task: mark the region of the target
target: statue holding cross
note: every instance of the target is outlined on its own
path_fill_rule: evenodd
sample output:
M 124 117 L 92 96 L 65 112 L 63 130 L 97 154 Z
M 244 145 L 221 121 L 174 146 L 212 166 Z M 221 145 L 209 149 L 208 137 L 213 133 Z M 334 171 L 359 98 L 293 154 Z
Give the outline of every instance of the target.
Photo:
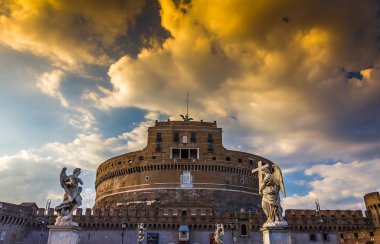
M 258 172 L 259 180 L 259 194 L 262 195 L 262 207 L 267 219 L 267 220 L 262 227 L 277 226 L 288 226 L 287 222 L 283 219 L 282 214 L 283 211 L 280 202 L 280 188 L 282 192 L 284 198 L 286 195 L 281 170 L 277 165 L 273 164 L 270 171 L 269 164 L 263 165 L 261 161 L 260 161 L 257 168 L 252 170 L 252 173 Z

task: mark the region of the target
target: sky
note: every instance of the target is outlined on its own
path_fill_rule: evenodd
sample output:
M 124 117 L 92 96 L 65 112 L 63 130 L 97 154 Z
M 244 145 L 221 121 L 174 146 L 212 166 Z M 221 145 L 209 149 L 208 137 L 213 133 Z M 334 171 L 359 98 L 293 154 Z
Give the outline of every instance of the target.
M 186 90 L 190 95 L 189 113 L 195 120 L 216 121 L 223 130 L 223 143 L 229 149 L 253 153 L 269 159 L 279 165 L 283 171 L 287 197 L 282 201 L 285 209 L 314 209 L 314 200 L 318 199 L 322 209 L 365 209 L 363 195 L 369 192 L 380 191 L 380 53 L 380 3 L 376 0 L 357 1 L 353 0 L 322 1 L 318 0 L 257 0 L 195 0 L 189 1 L 173 0 L 93 0 L 0 0 L 0 201 L 15 203 L 34 202 L 45 208 L 47 199 L 51 199 L 53 207 L 61 201 L 63 193 L 58 180 L 61 167 L 68 167 L 69 172 L 78 167 L 82 168 L 84 207 L 93 207 L 95 195 L 94 185 L 96 169 L 107 158 L 140 149 L 146 145 L 147 127 L 152 126 L 155 120 L 180 120 L 179 115 L 186 113 Z

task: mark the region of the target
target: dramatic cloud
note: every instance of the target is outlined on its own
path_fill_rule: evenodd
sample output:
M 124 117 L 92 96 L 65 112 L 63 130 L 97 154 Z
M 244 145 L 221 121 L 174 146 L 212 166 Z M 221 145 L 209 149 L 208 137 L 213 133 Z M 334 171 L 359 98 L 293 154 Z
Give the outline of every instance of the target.
M 317 164 L 324 161 L 352 161 L 363 158 L 363 165 L 368 165 L 369 160 L 380 157 L 380 133 L 378 129 L 380 98 L 376 93 L 380 88 L 379 30 L 380 20 L 378 13 L 379 7 L 376 1 L 359 2 L 355 1 L 335 1 L 321 5 L 319 1 L 267 1 L 263 2 L 245 1 L 192 1 L 188 4 L 161 0 L 162 26 L 172 35 L 160 45 L 155 44 L 142 50 L 136 58 L 125 56 L 110 66 L 109 73 L 112 88 L 102 87 L 87 93 L 85 97 L 97 103 L 100 108 L 109 109 L 116 107 L 135 106 L 143 109 L 162 112 L 176 117 L 185 111 L 185 94 L 188 89 L 191 95 L 191 116 L 200 119 L 217 120 L 226 132 L 225 138 L 232 141 L 231 146 L 267 157 L 277 162 L 289 171 L 305 169 L 306 162 Z
M 159 111 L 176 116 L 184 111 L 186 90 L 190 90 L 192 115 L 198 118 L 217 120 L 226 125 L 231 118 L 242 131 L 251 131 L 252 138 L 245 138 L 248 150 L 257 150 L 278 159 L 294 161 L 299 152 L 304 155 L 301 160 L 309 159 L 318 160 L 330 159 L 331 146 L 355 143 L 350 147 L 357 147 L 356 140 L 372 138 L 367 148 L 379 148 L 379 133 L 376 128 L 379 117 L 367 108 L 379 106 L 380 100 L 375 91 L 380 89 L 377 51 L 379 47 L 378 31 L 372 23 L 379 23 L 376 1 L 370 1 L 365 4 L 352 1 L 345 3 L 343 12 L 341 0 L 320 8 L 318 0 L 302 4 L 298 1 L 256 3 L 251 1 L 222 1 L 217 4 L 213 2 L 193 1 L 189 4 L 175 4 L 171 1 L 162 0 L 161 5 L 162 24 L 172 35 L 161 46 L 155 45 L 140 52 L 136 59 L 125 56 L 112 65 L 109 71 L 112 89 L 100 87 L 98 91 L 89 92 L 86 97 L 96 101 L 101 108 L 136 106 L 149 110 Z M 347 70 L 363 74 L 361 80 L 347 77 Z M 362 129 L 353 131 L 349 128 L 357 126 Z M 322 152 L 318 159 L 312 158 Z M 334 154 L 339 158 L 346 155 Z M 358 118 L 359 111 L 365 111 Z
M 102 65 L 110 63 L 112 59 L 109 55 L 110 51 L 116 52 L 117 48 L 112 49 L 118 38 L 126 35 L 128 29 L 128 25 L 132 24 L 136 16 L 141 12 L 144 2 L 142 1 L 121 1 L 113 0 L 105 2 L 101 1 L 62 1 L 56 0 L 52 1 L 16 0 L 2 1 L 0 8 L 0 44 L 7 45 L 14 49 L 21 51 L 27 51 L 39 55 L 48 57 L 56 64 L 72 70 L 77 70 L 81 68 L 79 64 L 84 63 Z
M 287 208 L 291 208 L 296 209 L 301 207 L 312 209 L 314 208 L 313 204 L 316 198 L 318 199 L 323 209 L 365 209 L 363 197 L 368 192 L 380 191 L 380 187 L 378 183 L 378 173 L 380 170 L 380 159 L 372 160 L 371 161 L 363 162 L 358 161 L 347 163 L 341 163 L 341 162 L 330 165 L 317 165 L 305 170 L 305 174 L 310 176 L 317 175 L 316 179 L 304 184 L 311 187 L 313 189 L 305 196 L 294 195 L 284 199 L 284 206 Z
M 0 194 L 5 201 L 16 203 L 32 201 L 36 201 L 40 207 L 44 207 L 47 199 L 51 199 L 53 206 L 58 204 L 62 198 L 62 190 L 59 185 L 59 174 L 63 166 L 68 168 L 68 174 L 76 167 L 82 168 L 83 172 L 81 176 L 85 184 L 83 196 L 84 200 L 84 207 L 93 207 L 95 196 L 95 190 L 94 186 L 96 169 L 98 165 L 108 158 L 120 154 L 140 149 L 146 145 L 147 130 L 148 126 L 152 126 L 158 115 L 154 113 L 147 114 L 145 120 L 139 123 L 129 132 L 125 132 L 117 137 L 105 138 L 98 134 L 88 134 L 90 135 L 79 134 L 77 138 L 68 143 L 55 142 L 49 143 L 40 148 L 22 150 L 15 154 L 11 155 L 4 155 L 0 157 L 0 185 L 3 186 L 0 190 Z M 13 187 L 11 190 L 6 186 Z

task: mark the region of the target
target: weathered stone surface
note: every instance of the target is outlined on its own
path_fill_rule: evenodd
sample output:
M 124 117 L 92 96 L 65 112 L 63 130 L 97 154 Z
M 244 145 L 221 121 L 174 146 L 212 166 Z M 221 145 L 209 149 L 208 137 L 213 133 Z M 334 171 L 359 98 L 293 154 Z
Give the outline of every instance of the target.
M 263 235 L 263 243 L 266 244 L 292 244 L 291 228 L 287 227 L 265 227 L 260 229 Z
M 80 241 L 80 234 L 81 228 L 74 226 L 67 226 L 51 225 L 47 227 L 49 228 L 49 233 L 48 244 L 78 244 Z

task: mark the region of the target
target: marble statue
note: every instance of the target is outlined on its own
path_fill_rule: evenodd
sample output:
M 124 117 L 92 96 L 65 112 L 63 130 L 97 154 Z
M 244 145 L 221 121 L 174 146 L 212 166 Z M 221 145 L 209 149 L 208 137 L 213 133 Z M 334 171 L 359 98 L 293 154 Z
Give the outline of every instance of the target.
M 220 223 L 216 225 L 216 228 L 214 233 L 214 237 L 215 241 L 217 244 L 221 244 L 223 243 L 224 229 L 223 225 L 224 224 Z
M 137 244 L 142 244 L 144 239 L 145 233 L 146 228 L 144 228 L 144 223 L 140 223 L 138 226 L 138 237 Z
M 286 196 L 281 169 L 277 165 L 273 164 L 272 166 L 272 170 L 269 169 L 268 165 L 261 166 L 263 165 L 259 161 L 258 168 L 251 171 L 254 172 L 259 171 L 259 194 L 262 195 L 262 207 L 267 219 L 267 220 L 262 227 L 279 226 L 288 226 L 287 222 L 282 217 L 283 210 L 280 203 L 280 189 L 284 198 Z
M 82 180 L 78 177 L 82 170 L 79 168 L 74 169 L 72 175 L 67 176 L 66 171 L 66 167 L 64 167 L 61 172 L 60 176 L 60 180 L 61 186 L 65 192 L 63 198 L 63 202 L 55 208 L 58 215 L 55 225 L 77 225 L 72 220 L 72 214 L 78 207 L 82 205 L 82 198 L 80 194 L 82 191 L 82 187 L 78 186 L 83 184 Z

